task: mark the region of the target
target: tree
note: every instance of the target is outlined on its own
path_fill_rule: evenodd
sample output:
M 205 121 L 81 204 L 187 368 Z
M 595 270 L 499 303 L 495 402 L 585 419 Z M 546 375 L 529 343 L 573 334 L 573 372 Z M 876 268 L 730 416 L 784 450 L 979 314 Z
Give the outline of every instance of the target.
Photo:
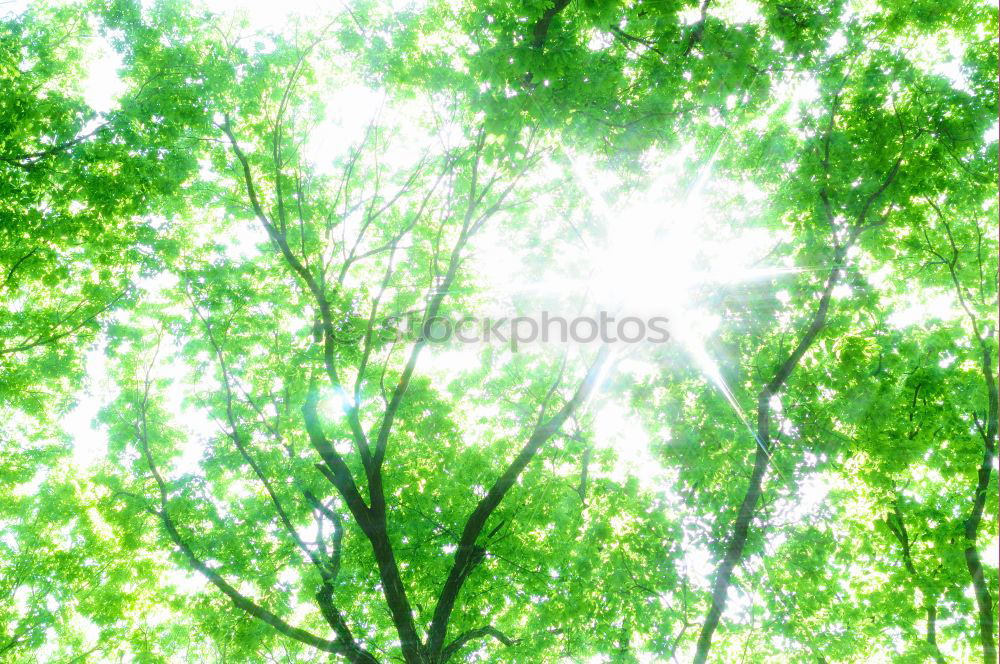
M 746 7 L 712 3 L 428 3 L 406 7 L 359 1 L 271 32 L 180 4 L 115 2 L 35 8 L 6 20 L 0 217 L 3 443 L 0 490 L 0 652 L 17 661 L 96 658 L 147 661 L 858 661 L 994 661 L 998 587 L 994 562 L 997 422 L 996 9 L 958 0 L 946 4 L 798 2 Z M 667 343 L 536 344 L 513 338 L 510 327 L 538 312 L 670 322 Z M 112 109 L 99 114 L 82 101 L 79 59 L 97 33 L 120 55 L 123 91 Z M 102 377 L 109 387 L 94 433 L 107 435 L 107 454 L 82 468 L 71 461 L 75 435 L 62 418 Z
M 0 476 L 5 542 L 0 574 L 4 595 L 0 649 L 8 658 L 46 642 L 46 630 L 57 629 L 72 655 L 92 650 L 79 624 L 97 620 L 102 648 L 121 619 L 131 573 L 122 569 L 120 553 L 93 511 L 97 502 L 90 483 L 81 484 L 63 467 L 72 453 L 72 442 L 57 423 L 72 407 L 85 373 L 85 351 L 114 314 L 135 304 L 135 281 L 154 274 L 160 262 L 154 243 L 160 226 L 152 214 L 170 211 L 171 199 L 197 166 L 187 138 L 192 128 L 209 120 L 199 110 L 198 86 L 178 86 L 176 77 L 162 72 L 148 75 L 134 62 L 122 71 L 132 81 L 111 109 L 100 113 L 85 103 L 81 81 L 87 46 L 110 27 L 100 13 L 84 6 L 34 7 L 5 19 L 0 28 L 3 139 L 0 148 L 0 294 L 0 394 L 6 425 L 2 439 L 4 462 Z
M 530 653 L 566 634 L 567 647 L 584 640 L 584 619 L 610 631 L 622 614 L 589 617 L 587 607 L 601 598 L 576 595 L 631 585 L 622 577 L 602 580 L 590 559 L 575 570 L 568 553 L 580 537 L 589 548 L 616 540 L 635 548 L 641 567 L 665 556 L 648 541 L 662 541 L 665 524 L 644 514 L 632 487 L 613 487 L 589 508 L 595 512 L 568 542 L 545 542 L 553 510 L 540 495 L 555 482 L 533 468 L 565 453 L 553 445 L 570 419 L 578 421 L 607 361 L 607 350 L 557 362 L 495 362 L 480 397 L 469 395 L 467 403 L 505 393 L 517 395 L 493 420 L 498 432 L 477 432 L 445 394 L 417 372 L 439 316 L 465 311 L 472 283 L 461 267 L 480 230 L 524 205 L 519 186 L 543 150 L 532 130 L 523 131 L 512 149 L 482 128 L 442 150 L 417 153 L 405 169 L 382 164 L 393 130 L 373 124 L 340 163 L 337 177 L 317 176 L 298 150 L 309 124 L 308 83 L 313 77 L 311 57 L 322 45 L 321 36 L 260 56 L 233 48 L 247 74 L 216 129 L 226 148 L 213 153 L 220 180 L 207 185 L 230 211 L 222 223 L 233 234 L 255 222 L 264 243 L 248 258 L 235 257 L 217 242 L 191 243 L 170 267 L 178 285 L 165 288 L 114 332 L 121 395 L 106 416 L 117 461 L 104 482 L 120 501 L 108 517 L 123 526 L 141 512 L 156 517 L 170 546 L 238 608 L 287 638 L 352 661 L 377 661 L 396 652 L 409 662 L 445 662 L 489 640 Z M 184 435 L 162 400 L 186 382 L 163 379 L 164 362 L 188 362 L 197 376 L 214 373 L 218 390 L 195 389 L 197 402 L 220 428 L 199 468 L 171 466 Z M 518 563 L 529 544 L 557 551 L 571 572 L 566 579 Z M 607 523 L 623 512 L 656 528 L 614 536 Z M 414 338 L 396 338 L 379 322 L 409 314 L 417 321 Z M 555 607 L 532 607 L 529 595 L 551 585 L 567 598 Z M 581 498 L 573 492 L 563 513 L 576 520 Z M 298 624 L 288 616 L 303 614 L 307 600 L 314 608 Z M 245 653 L 259 646 L 245 634 Z M 178 236 L 189 232 L 183 221 L 173 230 Z

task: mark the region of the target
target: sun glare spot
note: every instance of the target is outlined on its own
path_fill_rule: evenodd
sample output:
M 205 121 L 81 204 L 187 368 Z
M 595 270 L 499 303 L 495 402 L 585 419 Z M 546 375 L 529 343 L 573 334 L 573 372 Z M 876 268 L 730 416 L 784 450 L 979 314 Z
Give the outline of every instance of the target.
M 319 399 L 318 406 L 318 410 L 323 416 L 332 421 L 338 420 L 343 417 L 345 412 L 353 407 L 353 402 L 350 396 L 344 390 L 334 390 L 324 390 Z
M 751 437 L 759 444 L 755 430 L 732 388 L 724 378 L 717 362 L 707 350 L 706 341 L 721 324 L 720 316 L 706 305 L 703 294 L 708 286 L 720 286 L 773 277 L 798 270 L 794 267 L 759 266 L 757 256 L 764 256 L 775 238 L 764 230 L 746 229 L 738 236 L 727 235 L 726 227 L 715 213 L 704 193 L 712 187 L 710 159 L 683 197 L 668 198 L 660 192 L 685 192 L 680 176 L 669 170 L 661 174 L 646 191 L 636 195 L 633 201 L 614 212 L 595 183 L 606 183 L 611 179 L 585 170 L 581 162 L 570 159 L 573 173 L 582 189 L 587 193 L 595 211 L 606 223 L 607 242 L 591 251 L 592 268 L 588 291 L 601 307 L 628 315 L 643 314 L 669 317 L 671 338 L 680 344 L 694 365 L 723 396 Z

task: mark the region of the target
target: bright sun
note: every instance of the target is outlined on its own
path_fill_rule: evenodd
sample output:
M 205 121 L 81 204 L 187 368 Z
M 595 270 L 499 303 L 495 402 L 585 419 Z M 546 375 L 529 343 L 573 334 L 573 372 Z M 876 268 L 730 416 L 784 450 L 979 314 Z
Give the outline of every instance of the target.
M 709 164 L 683 196 L 670 197 L 663 192 L 684 192 L 678 173 L 667 171 L 623 208 L 612 210 L 601 192 L 592 184 L 608 176 L 586 172 L 578 162 L 573 163 L 574 174 L 595 210 L 606 224 L 608 241 L 590 252 L 592 268 L 589 291 L 598 304 L 631 315 L 669 317 L 671 338 L 682 347 L 690 361 L 724 397 L 752 437 L 756 435 L 747 415 L 708 349 L 707 341 L 720 325 L 720 316 L 700 299 L 707 286 L 732 284 L 770 277 L 788 271 L 788 267 L 759 265 L 776 239 L 771 233 L 744 229 L 734 236 L 730 226 L 715 214 L 706 193 L 711 185 Z

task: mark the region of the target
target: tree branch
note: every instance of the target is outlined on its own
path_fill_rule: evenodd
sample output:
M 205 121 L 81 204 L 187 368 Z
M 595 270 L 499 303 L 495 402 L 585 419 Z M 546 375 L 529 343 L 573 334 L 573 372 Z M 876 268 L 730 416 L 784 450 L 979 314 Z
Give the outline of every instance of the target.
M 583 406 L 597 386 L 610 353 L 606 346 L 601 348 L 572 398 L 550 419 L 537 425 L 529 439 L 516 457 L 479 502 L 465 524 L 452 567 L 439 597 L 428 633 L 427 651 L 432 658 L 441 653 L 452 612 L 460 590 L 483 554 L 482 548 L 477 545 L 477 541 L 487 521 L 516 481 L 520 474 L 541 448 L 561 427 L 567 418 Z
M 509 647 L 518 644 L 519 640 L 510 638 L 492 626 L 487 626 L 467 631 L 459 636 L 443 649 L 440 660 L 443 664 L 447 662 L 463 647 L 471 641 L 489 636 Z

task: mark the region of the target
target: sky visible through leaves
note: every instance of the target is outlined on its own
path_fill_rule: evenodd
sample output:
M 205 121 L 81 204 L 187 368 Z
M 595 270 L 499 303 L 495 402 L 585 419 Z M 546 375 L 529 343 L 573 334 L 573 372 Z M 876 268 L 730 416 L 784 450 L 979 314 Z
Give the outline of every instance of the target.
M 3 2 L 0 192 L 0 433 L 0 660 L 16 662 L 756 662 L 996 662 L 997 580 L 997 8 L 991 4 L 837 0 L 661 2 L 283 2 Z M 515 328 L 555 317 L 586 330 L 606 318 L 669 330 L 659 341 L 510 339 Z M 495 338 L 435 340 L 433 326 L 462 320 Z

